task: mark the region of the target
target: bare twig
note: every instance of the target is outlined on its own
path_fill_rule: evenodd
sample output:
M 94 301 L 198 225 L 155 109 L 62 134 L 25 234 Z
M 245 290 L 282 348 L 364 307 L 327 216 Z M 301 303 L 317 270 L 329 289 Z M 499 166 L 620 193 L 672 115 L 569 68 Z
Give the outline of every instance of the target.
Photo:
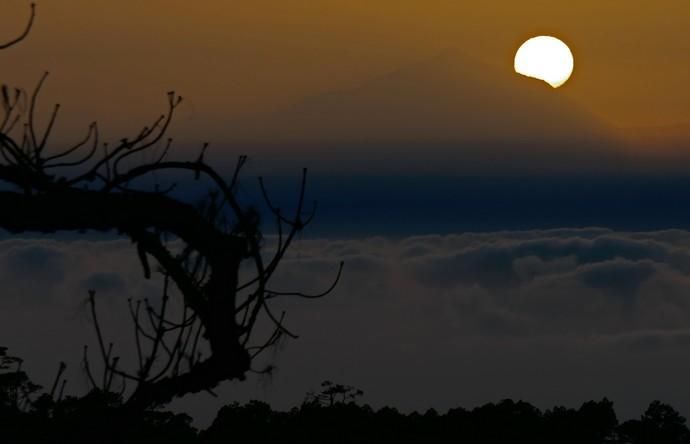
M 21 34 L 17 37 L 7 42 L 0 45 L 0 50 L 3 50 L 15 45 L 23 40 L 27 37 L 31 30 L 35 21 L 36 11 L 35 3 L 31 3 L 30 7 L 31 11 L 29 19 L 25 28 Z

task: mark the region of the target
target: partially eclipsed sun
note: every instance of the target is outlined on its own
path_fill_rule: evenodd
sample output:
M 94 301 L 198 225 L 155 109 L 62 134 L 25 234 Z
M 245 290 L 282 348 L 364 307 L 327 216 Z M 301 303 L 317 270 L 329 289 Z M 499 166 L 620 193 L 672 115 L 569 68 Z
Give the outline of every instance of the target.
M 574 59 L 572 53 L 567 45 L 557 38 L 549 36 L 539 36 L 527 40 L 518 50 L 515 57 L 514 66 L 516 72 L 525 76 L 542 80 L 550 84 L 553 88 L 557 88 L 565 84 L 572 74 L 574 66 Z

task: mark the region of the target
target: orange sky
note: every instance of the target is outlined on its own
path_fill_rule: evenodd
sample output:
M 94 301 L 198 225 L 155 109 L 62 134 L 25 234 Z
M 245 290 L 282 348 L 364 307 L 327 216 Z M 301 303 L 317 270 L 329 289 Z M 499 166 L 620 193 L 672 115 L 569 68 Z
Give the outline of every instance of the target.
M 220 138 L 242 126 L 245 116 L 277 110 L 314 95 L 355 87 L 404 66 L 452 50 L 499 70 L 511 70 L 514 51 L 525 38 L 538 33 L 556 34 L 572 46 L 576 59 L 576 72 L 567 86 L 555 91 L 612 127 L 638 127 L 674 125 L 690 122 L 690 89 L 685 84 L 690 75 L 690 4 L 685 0 L 585 0 L 558 2 L 541 0 L 519 1 L 394 0 L 365 1 L 349 0 L 260 0 L 229 2 L 225 0 L 153 0 L 141 1 L 73 0 L 39 0 L 38 19 L 31 37 L 20 46 L 0 54 L 1 82 L 29 86 L 45 68 L 53 73 L 44 97 L 63 102 L 66 115 L 65 131 L 71 131 L 80 122 L 98 118 L 114 133 L 138 124 L 162 110 L 166 91 L 173 88 L 189 99 L 179 115 L 176 131 L 194 140 Z M 25 0 L 5 0 L 1 8 L 2 34 L 9 36 L 20 29 L 27 12 Z

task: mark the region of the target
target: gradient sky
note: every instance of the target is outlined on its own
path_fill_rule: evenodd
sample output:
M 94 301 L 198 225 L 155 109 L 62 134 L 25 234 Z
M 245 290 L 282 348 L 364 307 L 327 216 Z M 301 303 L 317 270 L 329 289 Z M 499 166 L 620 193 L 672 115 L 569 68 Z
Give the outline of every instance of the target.
M 166 91 L 174 89 L 186 98 L 172 130 L 180 157 L 194 156 L 203 141 L 213 142 L 208 159 L 224 171 L 238 154 L 249 154 L 251 160 L 239 187 L 240 200 L 261 200 L 254 176 L 268 173 L 266 182 L 277 202 L 293 202 L 301 166 L 309 166 L 308 197 L 320 200 L 318 216 L 286 261 L 283 279 L 287 287 L 321 288 L 340 259 L 346 262 L 344 280 L 331 299 L 287 306 L 302 338 L 274 355 L 280 371 L 272 382 L 252 378 L 245 384 L 227 384 L 216 401 L 203 397 L 182 401 L 207 423 L 222 402 L 257 397 L 285 407 L 300 403 L 302 394 L 329 378 L 364 388 L 367 402 L 417 409 L 469 406 L 513 396 L 547 407 L 610 396 L 624 418 L 639 413 L 650 400 L 661 397 L 690 415 L 687 378 L 690 308 L 690 92 L 690 3 L 684 0 L 481 1 L 227 0 L 68 0 L 39 1 L 37 22 L 28 40 L 0 54 L 0 82 L 30 88 L 46 69 L 52 73 L 43 95 L 46 112 L 55 100 L 64 105 L 57 141 L 77 139 L 91 120 L 99 120 L 105 138 L 118 139 L 141 128 L 164 111 Z M 11 350 L 25 357 L 41 383 L 50 379 L 58 360 L 73 353 L 73 369 L 77 368 L 82 343 L 91 340 L 82 294 L 93 285 L 105 294 L 116 320 L 118 297 L 150 294 L 152 282 L 143 282 L 136 256 L 127 241 L 15 239 L 0 239 L 0 282 L 10 296 L 0 301 L 0 333 Z M 513 55 L 522 42 L 535 34 L 554 34 L 569 43 L 575 55 L 575 74 L 560 90 L 513 73 Z M 25 0 L 4 0 L 0 9 L 0 39 L 17 34 L 28 12 Z M 179 196 L 190 197 L 204 185 L 188 183 Z M 75 369 L 75 387 L 83 388 L 83 376 Z M 128 327 L 111 325 L 114 335 Z
M 690 75 L 690 62 L 687 57 L 690 6 L 682 0 L 651 2 L 641 0 L 600 2 L 593 0 L 565 3 L 546 1 L 505 2 L 409 1 L 281 1 L 227 2 L 216 0 L 195 2 L 193 7 L 181 0 L 154 0 L 140 3 L 75 0 L 68 3 L 49 1 L 40 3 L 38 23 L 28 42 L 2 54 L 3 81 L 30 86 L 45 68 L 53 73 L 44 98 L 64 103 L 67 129 L 77 128 L 79 123 L 99 119 L 111 133 L 139 126 L 162 108 L 165 91 L 173 88 L 189 99 L 179 116 L 175 134 L 188 141 L 210 140 L 228 151 L 238 149 L 232 142 L 242 135 L 250 121 L 258 126 L 257 133 L 272 135 L 276 122 L 265 116 L 290 110 L 304 101 L 327 93 L 358 90 L 385 76 L 445 54 L 447 64 L 461 66 L 435 86 L 437 94 L 452 94 L 459 87 L 480 92 L 444 111 L 416 116 L 433 129 L 436 121 L 458 122 L 459 133 L 466 134 L 462 123 L 483 107 L 482 98 L 525 86 L 506 85 L 502 76 L 512 76 L 512 55 L 524 39 L 539 33 L 555 34 L 569 43 L 576 56 L 576 71 L 569 84 L 557 91 L 549 91 L 560 108 L 574 108 L 617 137 L 619 128 L 634 128 L 623 136 L 683 137 L 690 132 L 690 89 L 684 86 Z M 14 0 L 3 3 L 4 32 L 20 27 L 17 18 L 26 14 L 26 1 Z M 513 129 L 500 118 L 480 116 L 486 137 L 513 136 Z M 525 103 L 513 102 L 514 110 L 550 126 L 541 102 Z M 562 138 L 571 138 L 593 122 L 580 118 L 556 130 Z M 412 84 L 410 101 L 420 98 Z

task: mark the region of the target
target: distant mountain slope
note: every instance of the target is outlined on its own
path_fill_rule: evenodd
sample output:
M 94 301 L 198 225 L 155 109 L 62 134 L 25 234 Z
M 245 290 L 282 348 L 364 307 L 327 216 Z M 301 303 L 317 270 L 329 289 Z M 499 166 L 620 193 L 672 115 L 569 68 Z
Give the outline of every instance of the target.
M 601 137 L 604 133 L 602 125 L 566 99 L 561 93 L 544 83 L 519 76 L 508 69 L 502 70 L 467 59 L 455 54 L 445 54 L 398 70 L 389 74 L 372 80 L 354 89 L 324 94 L 308 98 L 268 118 L 268 128 L 272 136 L 294 140 L 354 140 L 405 141 L 512 140 L 516 138 L 561 139 L 569 135 Z
M 456 164 L 453 159 L 482 168 L 519 166 L 540 169 L 566 162 L 568 166 L 598 163 L 587 159 L 615 156 L 611 151 L 615 143 L 604 125 L 545 83 L 517 75 L 508 67 L 503 69 L 483 64 L 454 53 L 445 54 L 403 67 L 387 75 L 370 80 L 355 88 L 309 97 L 289 107 L 246 124 L 239 138 L 253 144 L 284 145 L 290 154 L 303 150 L 312 157 L 322 157 L 352 165 L 352 153 L 366 153 L 368 164 L 373 167 L 385 164 L 405 165 L 409 156 L 424 155 L 430 169 L 442 161 L 444 168 Z

